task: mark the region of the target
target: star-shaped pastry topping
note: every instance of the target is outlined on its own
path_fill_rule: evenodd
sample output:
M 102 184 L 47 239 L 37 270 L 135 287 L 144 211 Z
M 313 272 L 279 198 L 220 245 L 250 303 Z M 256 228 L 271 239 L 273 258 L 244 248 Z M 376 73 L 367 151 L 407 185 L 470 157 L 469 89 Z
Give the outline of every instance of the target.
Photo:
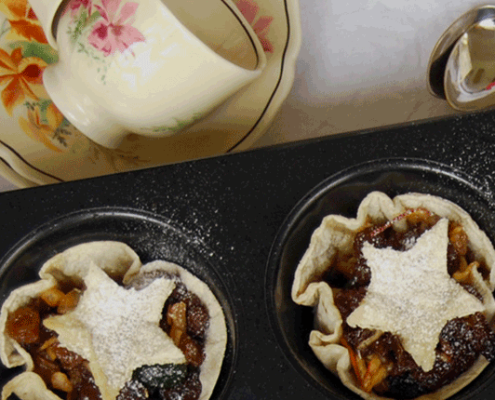
M 378 249 L 366 241 L 363 245 L 362 252 L 371 270 L 371 280 L 365 297 L 357 309 L 348 317 L 347 322 L 350 326 L 390 332 L 399 336 L 405 349 L 425 372 L 432 369 L 435 361 L 435 350 L 442 329 L 449 320 L 485 310 L 482 303 L 475 297 L 462 288 L 447 272 L 448 220 L 442 219 L 419 238 L 411 249 L 401 252 L 390 248 Z
M 143 365 L 163 364 L 172 363 L 178 364 L 186 362 L 184 355 L 174 344 L 172 340 L 159 326 L 164 303 L 175 287 L 175 282 L 163 278 L 157 279 L 143 290 L 126 289 L 115 282 L 96 265 L 92 265 L 84 279 L 86 288 L 75 310 L 64 315 L 51 317 L 43 321 L 46 327 L 55 331 L 62 346 L 77 353 L 90 362 L 90 368 L 104 400 L 115 399 L 119 391 L 131 377 L 134 370 Z

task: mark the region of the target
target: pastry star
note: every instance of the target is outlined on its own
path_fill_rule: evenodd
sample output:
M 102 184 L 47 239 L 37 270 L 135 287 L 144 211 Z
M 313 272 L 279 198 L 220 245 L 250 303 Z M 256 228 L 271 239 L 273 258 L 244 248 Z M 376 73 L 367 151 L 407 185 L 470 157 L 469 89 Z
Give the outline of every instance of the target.
M 185 363 L 184 354 L 174 345 L 172 340 L 159 326 L 163 307 L 166 300 L 176 285 L 172 280 L 158 279 L 142 290 L 126 289 L 113 281 L 108 275 L 95 265 L 92 265 L 84 279 L 86 288 L 75 310 L 66 314 L 48 318 L 44 322 L 45 326 L 57 332 L 61 345 L 87 359 L 96 382 L 102 393 L 103 399 L 115 399 L 119 391 L 131 377 L 134 370 L 143 365 L 175 363 Z
M 449 320 L 469 315 L 484 310 L 482 303 L 475 297 L 462 288 L 447 272 L 448 220 L 442 219 L 420 237 L 412 248 L 403 252 L 390 248 L 378 249 L 366 241 L 361 249 L 371 271 L 371 280 L 365 297 L 361 303 L 348 318 L 347 322 L 350 326 L 390 332 L 399 336 L 406 351 L 410 353 L 417 364 L 425 371 L 432 370 L 435 360 L 435 351 L 441 330 Z

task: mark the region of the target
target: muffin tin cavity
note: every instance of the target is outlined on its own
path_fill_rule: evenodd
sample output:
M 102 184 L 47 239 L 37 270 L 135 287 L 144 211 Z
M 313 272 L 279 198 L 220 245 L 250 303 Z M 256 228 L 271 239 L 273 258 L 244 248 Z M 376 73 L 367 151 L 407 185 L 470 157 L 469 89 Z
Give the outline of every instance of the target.
M 364 196 L 373 191 L 382 191 L 392 198 L 397 195 L 412 192 L 416 192 L 435 195 L 450 200 L 466 210 L 487 234 L 493 243 L 495 238 L 495 204 L 490 195 L 474 182 L 472 178 L 445 165 L 414 159 L 383 159 L 355 166 L 335 174 L 322 182 L 312 190 L 298 203 L 285 220 L 278 233 L 272 246 L 268 261 L 266 281 L 266 296 L 269 318 L 281 349 L 287 358 L 306 380 L 332 399 L 355 400 L 361 399 L 342 385 L 339 379 L 324 367 L 314 355 L 308 344 L 309 336 L 313 326 L 313 312 L 311 308 L 297 305 L 291 300 L 291 290 L 296 268 L 309 243 L 312 233 L 320 224 L 323 217 L 330 214 L 338 214 L 352 218 L 356 216 L 357 209 Z M 475 381 L 450 399 L 477 399 L 495 379 L 495 366 L 492 362 Z
M 44 262 L 56 254 L 80 243 L 103 240 L 121 241 L 130 246 L 139 256 L 143 264 L 156 260 L 166 260 L 180 265 L 206 283 L 215 295 L 223 309 L 228 331 L 228 342 L 221 372 L 211 399 L 226 398 L 236 365 L 238 353 L 238 339 L 236 319 L 233 303 L 228 288 L 232 286 L 226 277 L 220 275 L 213 254 L 201 240 L 172 221 L 147 212 L 121 208 L 97 208 L 70 214 L 51 221 L 34 230 L 15 245 L 0 262 L 0 301 L 3 302 L 12 289 L 39 279 L 38 272 Z M 18 369 L 9 370 L 2 365 L 0 369 L 0 387 L 21 371 Z

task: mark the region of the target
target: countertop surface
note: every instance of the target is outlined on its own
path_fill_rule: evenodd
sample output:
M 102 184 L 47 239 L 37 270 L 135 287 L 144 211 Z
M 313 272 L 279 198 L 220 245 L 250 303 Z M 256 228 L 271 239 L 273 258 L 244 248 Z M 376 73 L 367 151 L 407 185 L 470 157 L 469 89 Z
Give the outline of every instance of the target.
M 427 90 L 426 79 L 429 57 L 436 43 L 446 29 L 463 13 L 484 2 L 475 1 L 445 0 L 421 1 L 410 2 L 406 0 L 357 0 L 350 3 L 310 0 L 300 2 L 302 35 L 302 43 L 293 88 L 270 129 L 255 145 L 260 146 L 306 138 L 324 136 L 338 133 L 379 127 L 455 114 L 445 101 L 432 96 Z

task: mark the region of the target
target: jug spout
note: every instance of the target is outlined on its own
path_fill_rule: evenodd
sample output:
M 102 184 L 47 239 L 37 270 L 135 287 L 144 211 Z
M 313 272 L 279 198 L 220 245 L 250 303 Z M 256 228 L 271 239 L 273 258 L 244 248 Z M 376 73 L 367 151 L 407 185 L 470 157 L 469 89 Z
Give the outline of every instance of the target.
M 37 17 L 40 22 L 49 43 L 53 48 L 58 49 L 54 32 L 54 25 L 55 21 L 58 16 L 58 12 L 64 2 L 65 5 L 66 0 L 28 0 Z

